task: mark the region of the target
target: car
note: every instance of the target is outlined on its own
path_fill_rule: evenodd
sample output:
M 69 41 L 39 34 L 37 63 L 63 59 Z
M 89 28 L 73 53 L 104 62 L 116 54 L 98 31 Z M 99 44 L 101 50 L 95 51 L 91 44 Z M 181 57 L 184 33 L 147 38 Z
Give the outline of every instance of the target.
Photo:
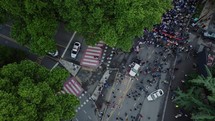
M 71 56 L 74 60 L 76 58 L 81 47 L 81 44 L 79 42 L 75 42 L 72 50 L 71 51 Z
M 206 38 L 212 39 L 215 39 L 215 33 L 206 31 L 203 33 L 203 36 Z
M 147 98 L 148 101 L 152 101 L 155 100 L 160 97 L 164 94 L 164 91 L 161 89 L 159 89 L 155 91 L 150 94 Z
M 130 70 L 129 75 L 134 77 L 134 75 L 135 77 L 138 72 L 140 68 L 140 65 L 136 63 L 134 65 Z
M 183 116 L 183 114 L 181 113 L 179 113 L 175 115 L 175 118 L 179 118 Z
M 54 57 L 57 57 L 59 53 L 58 50 L 56 50 L 52 52 L 48 52 L 48 54 Z

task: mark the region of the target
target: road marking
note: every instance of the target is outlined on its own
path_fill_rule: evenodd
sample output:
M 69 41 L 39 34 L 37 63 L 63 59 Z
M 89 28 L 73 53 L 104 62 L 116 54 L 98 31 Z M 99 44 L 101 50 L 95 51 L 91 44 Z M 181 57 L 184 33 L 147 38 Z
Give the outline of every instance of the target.
M 136 106 L 136 103 L 133 105 Z
M 127 83 L 124 93 L 125 91 L 124 96 L 121 96 L 124 97 L 125 100 L 125 98 L 127 93 L 131 87 L 133 82 L 133 81 L 129 76 L 129 81 L 127 81 Z M 108 121 L 113 114 L 116 110 L 116 108 L 114 108 L 110 113 L 110 115 L 107 119 L 106 121 Z M 122 98 L 120 98 L 117 103 L 118 106 L 121 107 L 123 101 Z M 131 84 L 130 85 L 130 83 L 131 83 Z
M 58 62 L 60 60 L 51 56 L 46 56 L 49 58 L 53 60 Z
M 13 42 L 17 43 L 14 39 L 9 37 L 2 34 L 0 34 L 0 37 L 4 38 Z
M 60 44 L 55 44 L 58 46 L 62 48 L 66 48 L 66 47 Z
M 76 33 L 76 31 L 75 31 L 72 36 L 69 42 L 64 50 L 63 55 L 62 53 L 61 58 L 63 58 L 71 43 Z
M 58 62 L 52 67 L 51 71 L 58 66 L 59 62 Z
M 87 112 L 84 110 L 83 111 L 86 115 Z
M 150 59 L 151 58 L 153 53 L 154 53 L 155 50 L 154 49 L 150 55 L 149 55 L 148 59 Z
M 164 121 L 165 114 L 168 100 L 169 95 L 172 83 L 173 78 L 172 80 L 171 78 L 168 88 L 166 98 L 164 104 L 163 112 L 161 121 Z M 173 68 L 175 68 L 176 62 L 177 60 L 177 56 L 176 56 L 174 61 Z M 175 76 L 173 75 L 174 73 L 174 69 L 171 75 L 171 76 Z
M 76 117 L 76 121 L 80 121 L 77 119 Z
M 4 25 L 11 28 L 12 26 L 8 24 L 6 24 Z
M 89 116 L 88 117 L 91 121 L 92 118 Z

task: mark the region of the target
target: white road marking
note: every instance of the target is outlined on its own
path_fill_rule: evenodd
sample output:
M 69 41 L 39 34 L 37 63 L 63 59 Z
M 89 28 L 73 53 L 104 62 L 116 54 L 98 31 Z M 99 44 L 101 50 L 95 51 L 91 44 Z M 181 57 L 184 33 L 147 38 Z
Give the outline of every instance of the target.
M 58 66 L 59 62 L 58 62 L 52 67 L 51 71 Z
M 136 103 L 133 105 L 136 106 Z
M 63 58 L 71 43 L 76 33 L 76 31 L 75 31 L 72 36 L 64 51 L 62 55 L 61 54 L 61 58 Z
M 76 121 L 80 121 L 77 119 L 76 117 Z
M 86 115 L 86 111 L 84 110 L 83 111 Z
M 89 116 L 88 117 L 91 121 L 92 118 Z

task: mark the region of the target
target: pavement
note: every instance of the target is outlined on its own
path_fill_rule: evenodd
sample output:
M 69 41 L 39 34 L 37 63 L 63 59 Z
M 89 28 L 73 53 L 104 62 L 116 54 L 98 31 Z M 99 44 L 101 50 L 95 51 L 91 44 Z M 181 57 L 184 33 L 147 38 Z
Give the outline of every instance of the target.
M 92 100 L 96 101 L 101 93 L 101 92 L 104 87 L 105 82 L 106 84 L 106 80 L 108 80 L 108 79 L 110 75 L 110 74 L 109 70 L 106 70 L 106 71 L 102 77 L 98 85 L 94 91 L 91 97 Z
M 67 61 L 63 59 L 60 59 L 59 61 L 65 68 L 66 69 L 74 76 L 76 76 L 79 71 L 81 67 L 81 66 L 71 62 Z

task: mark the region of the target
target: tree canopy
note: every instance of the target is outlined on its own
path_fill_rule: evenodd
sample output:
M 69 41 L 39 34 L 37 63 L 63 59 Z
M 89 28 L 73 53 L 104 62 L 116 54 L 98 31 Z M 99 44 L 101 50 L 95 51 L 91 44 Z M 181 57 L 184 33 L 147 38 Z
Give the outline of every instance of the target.
M 16 39 L 20 43 L 29 47 L 34 52 L 38 54 L 43 55 L 48 51 L 52 51 L 56 49 L 54 38 L 55 32 L 57 28 L 58 23 L 61 22 L 65 23 L 66 27 L 70 30 L 76 31 L 80 33 L 84 36 L 87 43 L 93 45 L 99 41 L 103 41 L 110 46 L 119 48 L 127 52 L 131 49 L 134 38 L 143 34 L 143 29 L 146 28 L 151 29 L 153 25 L 160 23 L 162 14 L 171 8 L 172 0 L 119 0 L 115 1 L 105 0 L 95 0 L 91 1 L 85 0 L 54 0 L 50 1 L 38 0 L 37 1 L 31 0 L 13 1 L 15 0 L 0 0 L 0 16 L 1 22 L 12 21 L 12 37 Z
M 67 21 L 69 30 L 76 30 L 82 34 L 86 39 L 87 43 L 94 44 L 99 41 L 104 41 L 108 45 L 112 47 L 116 47 L 128 52 L 131 48 L 133 43 L 134 38 L 143 34 L 144 27 L 150 29 L 156 24 L 160 23 L 162 15 L 169 9 L 171 8 L 171 0 L 123 0 L 118 0 L 114 1 L 106 0 L 94 0 L 93 2 L 85 0 L 74 0 L 70 3 L 66 0 L 66 2 L 59 2 L 60 0 L 57 1 L 59 9 L 60 7 L 60 12 L 59 12 L 63 19 Z
M 67 120 L 73 118 L 75 115 L 75 109 L 79 104 L 79 100 L 74 95 L 66 94 L 62 94 L 58 93 L 61 89 L 63 85 L 63 82 L 69 75 L 67 71 L 63 69 L 57 68 L 50 72 L 50 71 L 43 67 L 33 62 L 29 61 L 21 61 L 20 65 L 16 63 L 9 64 L 0 69 L 0 120 L 5 120 L 9 121 L 13 120 L 20 121 L 52 121 Z
M 0 45 L 0 67 L 2 67 L 4 65 L 14 62 L 20 62 L 20 61 L 25 59 L 26 57 L 26 56 L 25 52 L 17 49 L 4 46 Z
M 175 97 L 175 102 L 187 110 L 191 112 L 192 112 L 192 119 L 194 119 L 196 121 L 214 121 L 215 119 L 215 79 L 212 75 L 208 68 L 207 67 L 208 75 L 210 75 L 206 78 L 199 76 L 198 77 L 191 80 L 188 80 L 191 84 L 189 88 L 185 91 L 180 90 L 176 91 L 177 95 L 176 99 Z

